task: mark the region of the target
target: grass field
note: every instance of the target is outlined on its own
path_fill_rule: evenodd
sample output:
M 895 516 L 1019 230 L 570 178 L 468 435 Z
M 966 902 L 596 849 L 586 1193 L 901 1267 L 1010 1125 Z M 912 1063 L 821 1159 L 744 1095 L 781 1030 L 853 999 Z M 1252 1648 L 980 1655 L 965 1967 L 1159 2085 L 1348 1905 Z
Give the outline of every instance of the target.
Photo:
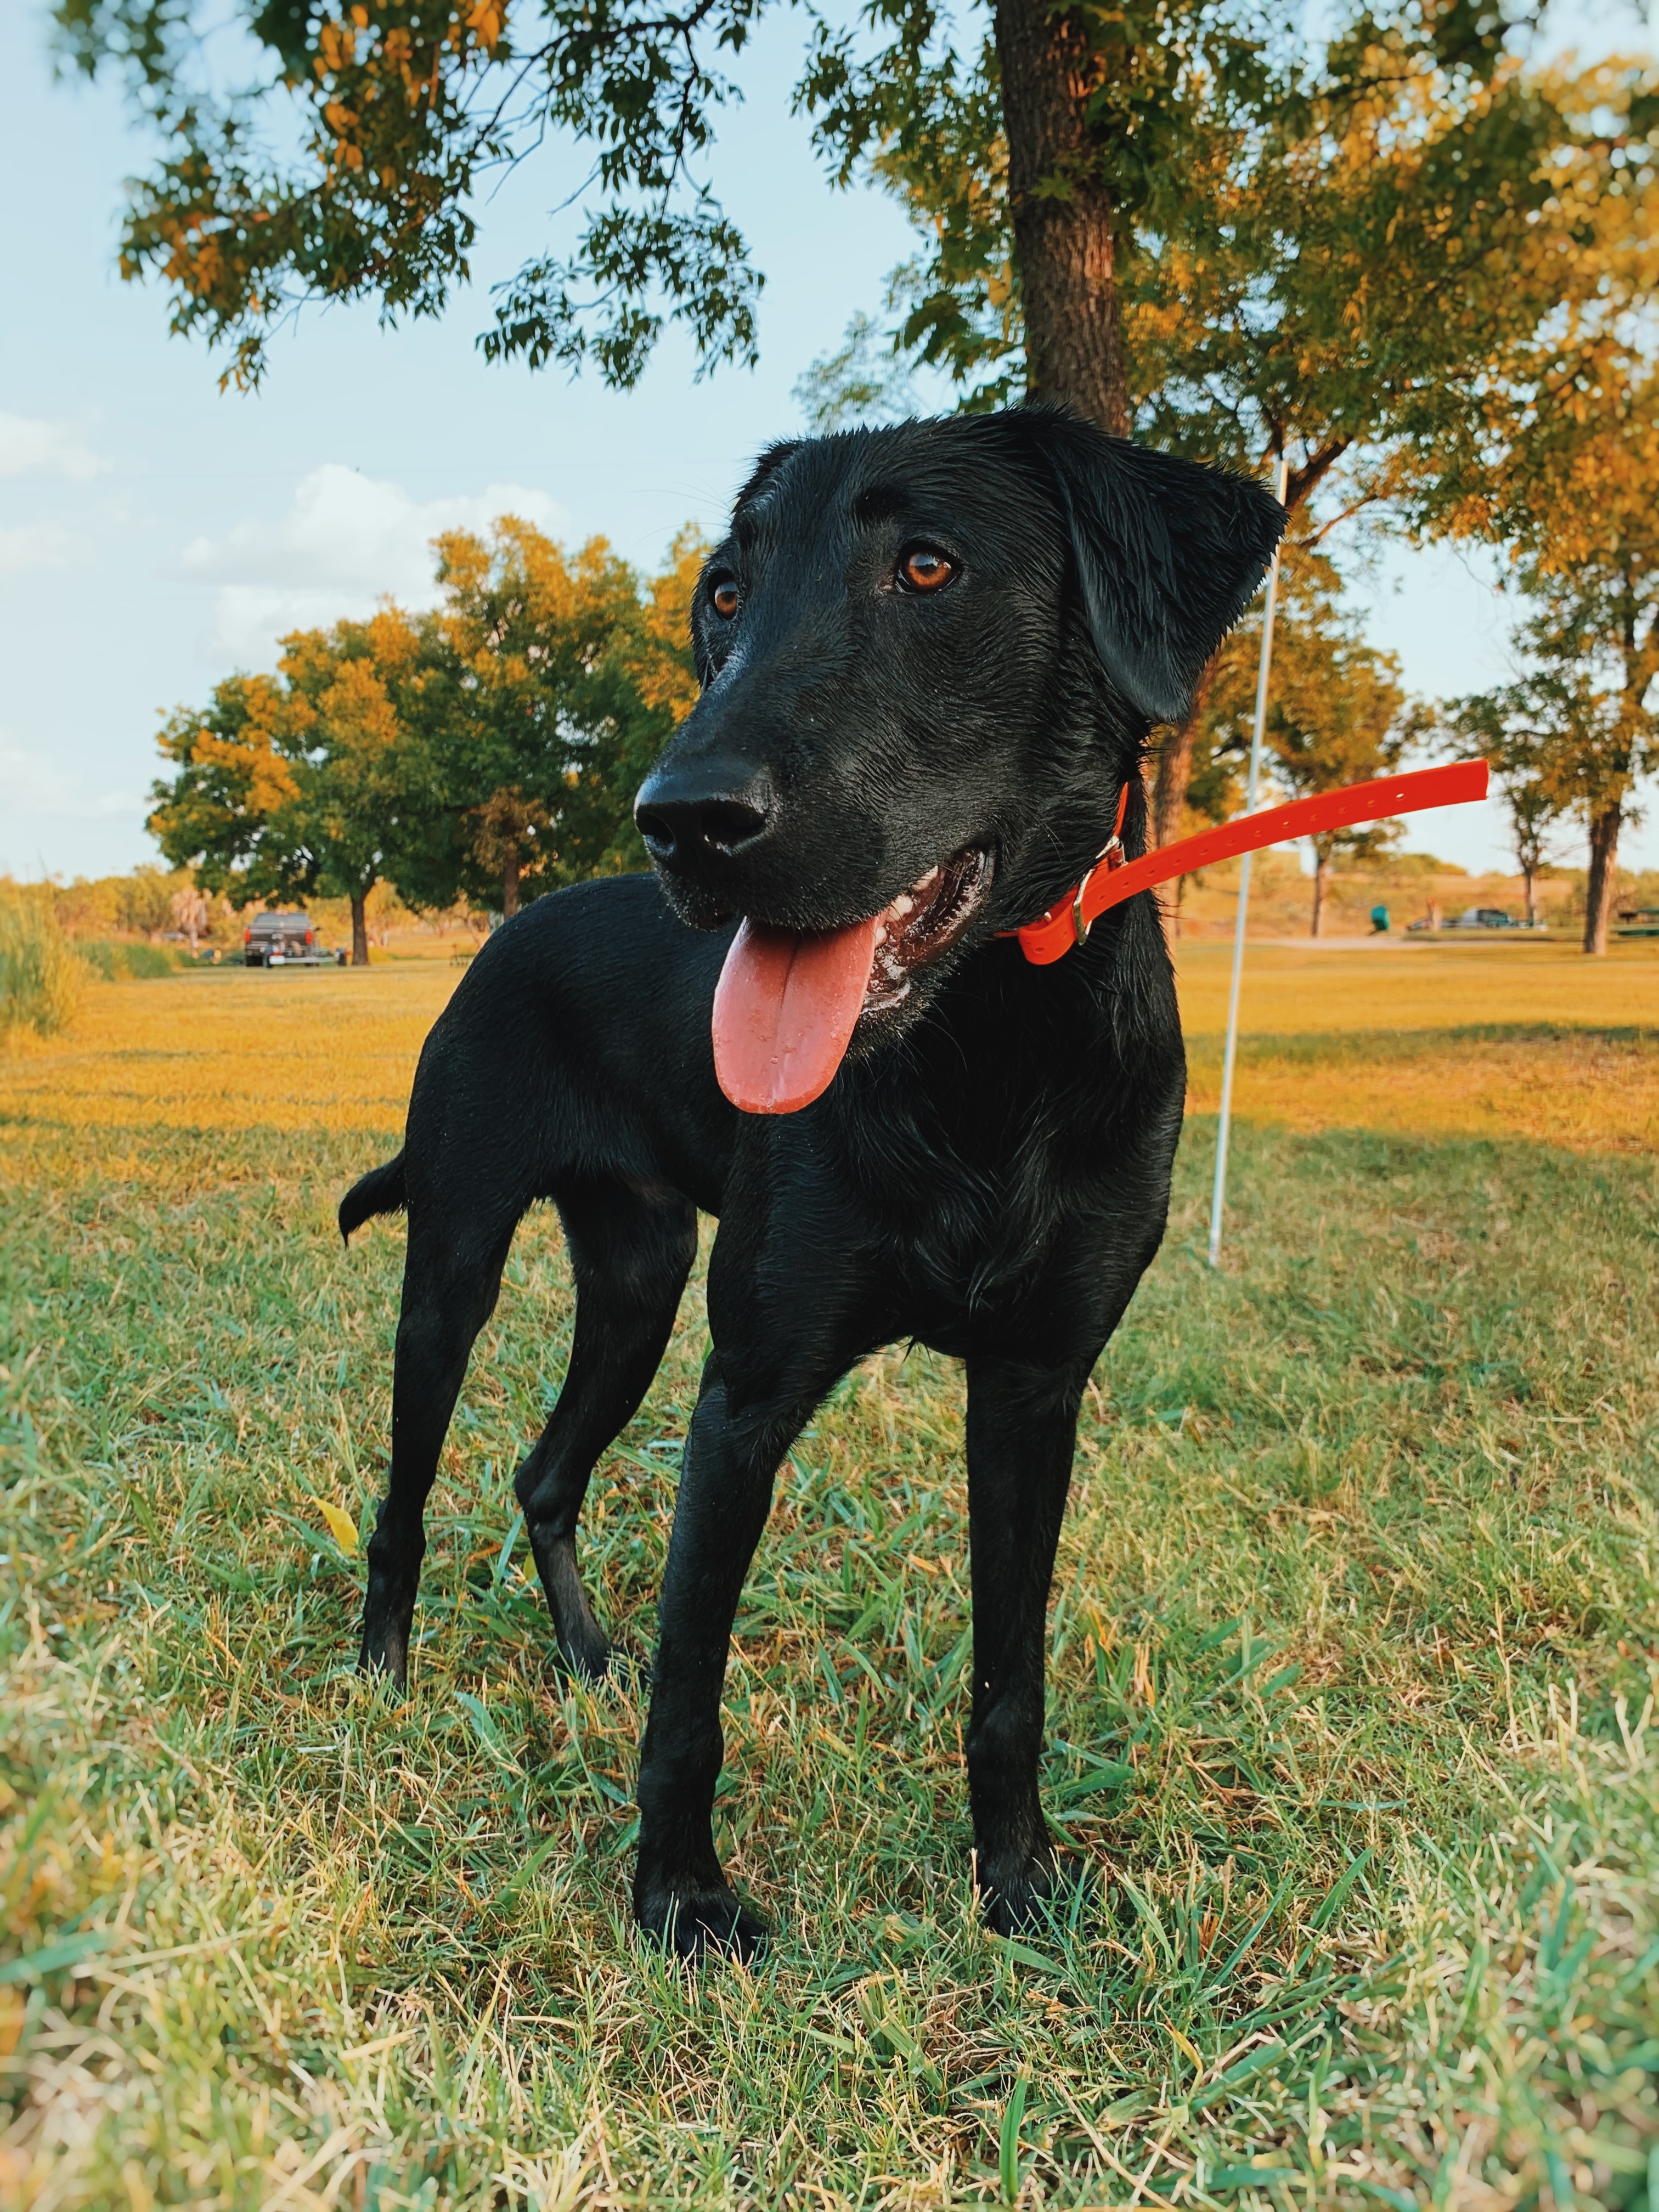
M 558 1386 L 572 1312 L 555 1220 L 526 1224 L 435 1490 L 410 1699 L 401 1705 L 350 1673 L 362 1556 L 383 1453 L 401 1231 L 386 1224 L 342 1253 L 330 1217 L 343 1183 L 394 1145 L 416 1049 L 457 972 L 434 963 L 286 977 L 223 971 L 88 986 L 76 1028 L 0 1063 L 0 2206 L 67 2208 L 1055 2204 L 1659 2209 L 1659 957 L 1635 945 L 1596 964 L 1544 945 L 1347 952 L 1253 948 L 1225 1267 L 1201 1264 L 1227 950 L 1182 950 L 1194 1083 L 1170 1237 L 1091 1388 L 1054 1604 L 1048 1804 L 1095 1884 L 1055 1927 L 1021 1945 L 988 1938 L 971 1913 L 960 1748 L 967 1626 L 959 1377 L 945 1361 L 884 1354 L 848 1380 L 793 1453 L 741 1613 L 729 1680 L 722 1850 L 780 1929 L 767 1964 L 689 1976 L 637 1946 L 625 1915 L 639 1686 L 564 1686 L 513 1510 L 509 1473 Z M 703 1332 L 695 1285 L 656 1390 L 594 1482 L 587 1568 L 624 1646 L 645 1653 Z

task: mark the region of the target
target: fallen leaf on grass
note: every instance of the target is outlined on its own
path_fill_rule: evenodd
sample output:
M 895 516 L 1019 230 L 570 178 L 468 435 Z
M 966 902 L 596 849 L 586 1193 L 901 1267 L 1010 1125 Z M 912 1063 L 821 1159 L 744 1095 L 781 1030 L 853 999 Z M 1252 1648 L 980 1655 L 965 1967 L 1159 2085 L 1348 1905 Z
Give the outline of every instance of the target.
M 356 1556 L 358 1547 L 358 1530 L 356 1523 L 342 1508 L 314 1494 L 312 1502 L 318 1507 L 328 1528 L 342 1552 L 349 1557 Z

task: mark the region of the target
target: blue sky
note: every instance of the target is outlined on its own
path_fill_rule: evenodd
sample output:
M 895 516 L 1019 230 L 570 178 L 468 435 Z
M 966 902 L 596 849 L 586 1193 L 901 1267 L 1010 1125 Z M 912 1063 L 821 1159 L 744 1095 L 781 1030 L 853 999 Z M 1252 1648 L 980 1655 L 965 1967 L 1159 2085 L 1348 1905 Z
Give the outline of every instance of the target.
M 770 14 L 743 68 L 749 100 L 729 113 L 714 163 L 717 185 L 765 271 L 759 368 L 695 380 L 690 348 L 671 336 L 634 394 L 484 363 L 472 340 L 489 319 L 487 289 L 554 235 L 548 214 L 580 179 L 574 160 L 555 149 L 515 172 L 484 215 L 474 283 L 441 321 L 383 332 L 369 309 L 309 311 L 276 344 L 266 386 L 255 396 L 217 392 L 215 364 L 200 347 L 167 336 L 162 294 L 119 283 L 112 258 L 121 179 L 148 164 L 148 143 L 128 131 L 114 91 L 53 81 L 40 9 L 0 0 L 19 25 L 0 97 L 0 294 L 8 302 L 0 351 L 0 872 L 105 873 L 155 856 L 142 825 L 159 713 L 204 696 L 231 670 L 270 665 L 283 630 L 368 610 L 384 592 L 413 603 L 431 592 L 427 543 L 436 531 L 518 511 L 571 540 L 603 532 L 629 560 L 650 566 L 688 520 L 714 532 L 754 450 L 801 427 L 790 387 L 811 359 L 836 344 L 854 310 L 878 308 L 884 274 L 911 246 L 896 210 L 871 192 L 831 193 L 788 106 L 801 27 L 788 13 Z M 1506 614 L 1486 563 L 1397 548 L 1361 586 L 1372 638 L 1400 653 L 1411 686 L 1433 695 L 1478 688 L 1504 675 Z M 1504 863 L 1497 817 L 1471 808 L 1421 823 L 1411 841 L 1474 866 Z M 1631 861 L 1659 864 L 1659 830 L 1628 839 Z

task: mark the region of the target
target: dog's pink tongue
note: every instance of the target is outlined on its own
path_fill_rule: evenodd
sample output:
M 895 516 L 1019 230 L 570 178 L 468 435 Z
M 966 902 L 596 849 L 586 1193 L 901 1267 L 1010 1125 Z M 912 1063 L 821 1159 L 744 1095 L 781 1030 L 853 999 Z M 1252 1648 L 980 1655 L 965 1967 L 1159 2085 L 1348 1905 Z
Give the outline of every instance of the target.
M 800 934 L 745 919 L 728 951 L 713 1004 L 713 1039 L 716 1074 L 725 1096 L 743 1110 L 763 1114 L 789 1113 L 807 1106 L 827 1089 L 841 1063 L 861 1009 L 873 962 L 877 923 L 874 918 L 843 930 Z

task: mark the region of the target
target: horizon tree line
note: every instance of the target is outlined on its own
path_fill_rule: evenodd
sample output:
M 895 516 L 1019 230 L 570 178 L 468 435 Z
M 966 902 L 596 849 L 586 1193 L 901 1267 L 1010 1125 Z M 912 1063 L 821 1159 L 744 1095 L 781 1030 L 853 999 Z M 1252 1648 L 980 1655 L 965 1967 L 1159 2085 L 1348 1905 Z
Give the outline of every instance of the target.
M 440 604 L 412 614 L 387 601 L 373 615 L 285 636 L 275 673 L 236 673 L 216 684 L 205 710 L 176 710 L 158 739 L 173 772 L 155 781 L 148 824 L 168 863 L 236 908 L 319 895 L 349 902 L 354 964 L 368 961 L 368 900 L 384 884 L 416 913 L 482 906 L 509 918 L 528 900 L 580 878 L 647 866 L 631 816 L 634 791 L 697 696 L 688 636 L 690 601 L 706 547 L 695 529 L 682 531 L 660 571 L 642 579 L 597 537 L 570 555 L 528 522 L 504 515 L 486 536 L 455 532 L 434 541 Z M 1550 836 L 1573 806 L 1589 812 L 1600 788 L 1572 783 L 1568 767 L 1593 704 L 1545 678 L 1437 707 L 1408 697 L 1395 657 L 1366 642 L 1330 553 L 1306 528 L 1293 529 L 1285 556 L 1267 738 L 1268 772 L 1291 797 L 1389 774 L 1412 752 L 1478 750 L 1492 760 L 1509 813 L 1531 921 Z M 1224 820 L 1242 806 L 1260 639 L 1260 608 L 1223 643 L 1192 721 L 1182 824 Z M 1310 934 L 1320 935 L 1335 863 L 1383 860 L 1396 849 L 1402 824 L 1384 822 L 1314 840 Z
M 570 556 L 530 523 L 503 515 L 487 536 L 453 532 L 434 542 L 441 603 L 414 615 L 386 601 L 374 616 L 285 636 L 275 674 L 234 674 L 216 686 L 205 711 L 180 708 L 165 722 L 158 741 L 174 773 L 155 781 L 148 826 L 167 860 L 237 907 L 320 894 L 349 902 L 354 965 L 368 960 L 367 899 L 385 882 L 415 911 L 446 910 L 462 900 L 514 915 L 525 898 L 584 878 L 647 865 L 632 820 L 633 792 L 696 696 L 689 636 L 689 603 L 705 547 L 693 531 L 682 532 L 660 572 L 643 580 L 598 537 Z

